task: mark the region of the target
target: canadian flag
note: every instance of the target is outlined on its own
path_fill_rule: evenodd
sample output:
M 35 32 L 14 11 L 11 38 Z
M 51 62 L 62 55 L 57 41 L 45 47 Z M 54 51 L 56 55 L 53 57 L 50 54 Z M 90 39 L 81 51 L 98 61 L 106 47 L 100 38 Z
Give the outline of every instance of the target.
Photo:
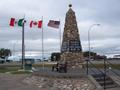
M 37 28 L 42 28 L 42 20 L 38 21 L 31 21 L 30 24 L 30 28 L 34 27 L 35 26 L 39 27 Z

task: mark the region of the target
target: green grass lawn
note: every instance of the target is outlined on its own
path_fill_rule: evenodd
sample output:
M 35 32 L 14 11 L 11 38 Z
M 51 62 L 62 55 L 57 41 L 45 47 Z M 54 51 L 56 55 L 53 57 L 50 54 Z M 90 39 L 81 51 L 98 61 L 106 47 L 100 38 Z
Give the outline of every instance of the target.
M 9 73 L 14 74 L 31 74 L 33 72 L 27 71 L 12 71 Z
M 16 71 L 20 69 L 22 67 L 0 67 L 0 73 L 11 72 L 12 71 Z
M 43 64 L 33 64 L 33 67 L 43 67 Z M 51 67 L 55 64 L 44 64 L 44 67 Z
M 28 74 L 32 73 L 28 70 L 22 71 L 23 70 L 19 71 L 21 68 L 22 67 L 0 67 L 0 73 L 5 73 L 18 74 Z
M 23 74 L 27 73 L 28 74 L 32 72 L 26 71 L 17 71 L 21 69 L 21 67 L 19 66 L 8 66 L 10 67 L 5 66 L 4 67 L 0 67 L 0 73 L 12 72 L 10 73 L 15 74 Z M 111 68 L 115 69 L 119 69 L 120 71 L 120 64 L 113 64 Z M 95 67 L 99 68 L 104 68 L 104 64 L 95 64 L 94 63 Z M 37 67 L 41 68 L 39 67 L 43 67 L 43 64 L 33 64 L 33 67 L 37 68 Z M 44 64 L 44 67 L 50 67 L 50 68 L 54 65 L 52 64 Z M 89 64 L 89 68 L 94 68 L 94 66 L 93 66 Z M 110 65 L 106 65 L 108 69 L 109 66 Z M 86 65 L 83 66 L 86 67 Z
M 21 67 L 19 66 L 12 65 L 14 66 L 4 66 L 0 67 L 0 73 L 4 73 L 9 72 L 13 74 L 28 74 L 32 72 L 26 71 L 17 71 L 21 69 Z M 38 67 L 43 67 L 43 64 L 33 64 L 33 67 L 37 68 Z M 54 65 L 52 64 L 45 64 L 44 67 L 52 67 Z

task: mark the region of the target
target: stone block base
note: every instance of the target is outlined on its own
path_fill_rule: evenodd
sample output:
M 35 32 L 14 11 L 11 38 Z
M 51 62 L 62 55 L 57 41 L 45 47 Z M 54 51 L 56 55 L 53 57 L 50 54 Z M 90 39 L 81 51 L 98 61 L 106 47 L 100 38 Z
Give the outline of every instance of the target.
M 82 68 L 83 62 L 83 54 L 81 53 L 77 53 L 67 52 L 69 53 L 65 52 L 67 53 L 62 53 L 61 56 L 61 60 L 59 61 L 63 62 L 67 62 L 67 67 L 70 68 Z

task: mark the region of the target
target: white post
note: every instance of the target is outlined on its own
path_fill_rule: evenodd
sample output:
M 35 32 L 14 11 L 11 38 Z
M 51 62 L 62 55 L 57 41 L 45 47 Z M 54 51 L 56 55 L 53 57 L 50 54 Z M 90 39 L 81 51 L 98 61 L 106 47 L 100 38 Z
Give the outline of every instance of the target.
M 24 32 L 25 34 L 24 29 L 25 21 L 24 22 L 23 20 L 22 32 L 22 69 L 25 69 L 25 49 L 24 36 Z M 25 19 L 25 18 L 24 16 L 24 21 Z
M 43 15 L 42 18 L 42 36 L 41 34 L 42 38 L 42 54 L 43 66 L 43 70 L 44 68 L 44 39 L 43 26 Z
M 60 40 L 60 53 L 61 51 L 61 43 L 62 45 L 61 40 L 61 21 L 59 20 L 60 21 L 59 32 L 60 38 L 59 36 Z

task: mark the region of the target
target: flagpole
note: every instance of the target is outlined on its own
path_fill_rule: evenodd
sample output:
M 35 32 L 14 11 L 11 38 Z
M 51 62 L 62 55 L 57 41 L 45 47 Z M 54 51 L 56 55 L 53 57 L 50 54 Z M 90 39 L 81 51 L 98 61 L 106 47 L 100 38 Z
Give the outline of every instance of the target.
M 43 66 L 43 71 L 44 69 L 44 38 L 43 25 L 43 15 L 42 17 L 42 54 Z
M 23 20 L 22 31 L 22 69 L 24 69 L 24 68 L 25 60 L 24 62 L 25 58 L 25 50 L 24 37 L 24 26 L 25 22 Z M 25 18 L 24 17 L 24 19 L 25 19 Z
M 60 23 L 59 32 L 60 37 L 59 35 L 60 41 L 60 53 L 61 51 L 61 22 L 59 18 Z

